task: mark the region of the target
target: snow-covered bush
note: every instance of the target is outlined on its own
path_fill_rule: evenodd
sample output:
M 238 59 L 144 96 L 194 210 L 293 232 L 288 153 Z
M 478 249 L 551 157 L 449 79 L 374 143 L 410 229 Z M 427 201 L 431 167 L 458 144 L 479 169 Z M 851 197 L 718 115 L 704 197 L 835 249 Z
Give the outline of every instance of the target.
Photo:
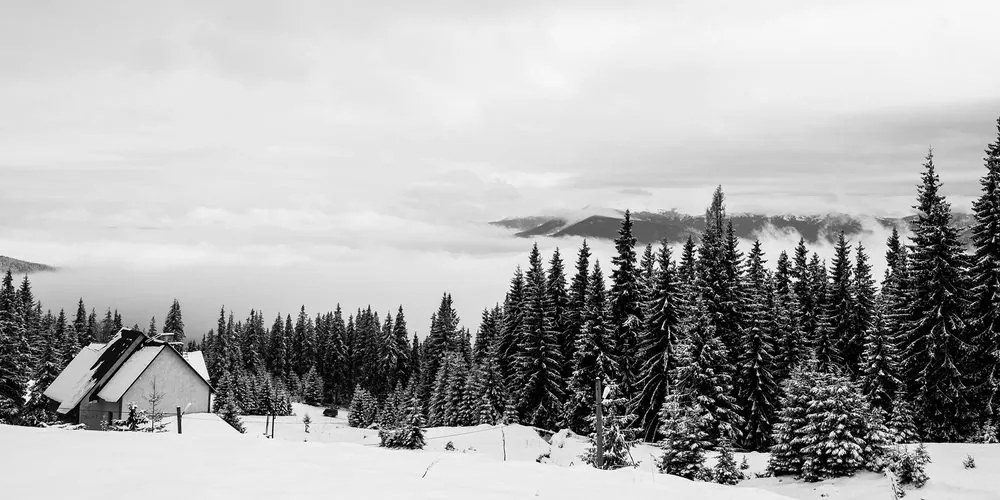
M 378 402 L 367 390 L 358 385 L 355 390 L 351 402 L 348 417 L 348 424 L 353 427 L 367 428 L 372 425 L 376 421 L 378 410 Z
M 901 485 L 912 485 L 917 488 L 921 488 L 929 479 L 925 471 L 926 464 L 932 462 L 924 444 L 920 444 L 913 452 L 909 452 L 905 448 L 899 447 L 892 451 L 889 456 L 889 468 L 896 476 Z
M 968 455 L 967 455 L 963 461 L 963 467 L 966 469 L 972 469 L 976 468 L 976 465 L 974 457 L 970 454 Z
M 158 422 L 151 421 L 146 411 L 139 408 L 136 402 L 130 402 L 126 418 L 112 421 L 110 424 L 106 423 L 102 425 L 103 430 L 123 432 L 127 431 L 136 432 L 166 432 L 166 425 L 162 421 Z
M 998 440 L 997 427 L 990 423 L 986 423 L 979 427 L 974 438 L 974 442 L 988 444 L 995 444 L 999 442 Z
M 379 429 L 380 442 L 380 446 L 388 448 L 422 449 L 425 444 L 425 440 L 422 428 L 423 424 L 422 410 L 418 401 L 414 396 L 411 400 L 407 410 L 407 414 L 406 423 L 397 429 Z

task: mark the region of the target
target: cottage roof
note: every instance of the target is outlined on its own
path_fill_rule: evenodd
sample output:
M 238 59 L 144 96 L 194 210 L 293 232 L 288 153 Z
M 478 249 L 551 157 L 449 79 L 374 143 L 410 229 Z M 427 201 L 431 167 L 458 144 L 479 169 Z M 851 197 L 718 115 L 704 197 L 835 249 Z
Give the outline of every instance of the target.
M 98 397 L 105 401 L 118 401 L 150 364 L 163 350 L 170 348 L 162 345 L 153 345 L 140 348 L 126 360 L 98 393 Z
M 140 331 L 123 329 L 106 344 L 90 344 L 82 349 L 44 392 L 45 396 L 59 403 L 58 413 L 66 413 L 77 407 L 82 399 L 97 390 L 97 397 L 105 401 L 118 401 L 128 389 L 156 357 L 165 349 L 173 351 L 166 342 L 150 339 Z M 182 357 L 187 365 L 208 384 L 209 380 L 203 356 L 198 352 Z

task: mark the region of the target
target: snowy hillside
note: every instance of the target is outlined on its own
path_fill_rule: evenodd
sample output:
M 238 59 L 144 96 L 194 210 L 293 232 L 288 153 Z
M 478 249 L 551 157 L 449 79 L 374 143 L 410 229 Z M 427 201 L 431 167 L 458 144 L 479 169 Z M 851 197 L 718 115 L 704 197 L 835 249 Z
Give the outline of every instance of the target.
M 507 499 L 518 498 L 563 499 L 656 498 L 712 500 L 760 500 L 788 498 L 761 490 L 692 482 L 680 478 L 630 469 L 612 472 L 568 468 L 528 462 L 501 462 L 456 452 L 420 451 L 396 451 L 348 443 L 300 443 L 235 435 L 197 436 L 169 434 L 111 433 L 0 426 L 0 440 L 6 449 L 22 450 L 16 455 L 9 453 L 0 454 L 0 489 L 6 498 L 75 498 L 111 500 L 121 498 L 163 499 L 192 498 L 219 499 L 351 498 L 410 499 Z M 160 486 L 150 487 L 165 470 L 178 471 Z

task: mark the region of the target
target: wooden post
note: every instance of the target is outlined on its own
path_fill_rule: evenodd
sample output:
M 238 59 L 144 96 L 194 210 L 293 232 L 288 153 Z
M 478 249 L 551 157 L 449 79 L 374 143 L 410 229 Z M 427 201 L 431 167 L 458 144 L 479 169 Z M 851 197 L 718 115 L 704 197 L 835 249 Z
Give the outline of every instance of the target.
M 275 419 L 276 415 L 272 414 L 271 434 L 271 439 L 274 439 L 275 430 L 276 426 L 276 422 Z
M 108 411 L 108 418 L 107 423 L 109 427 L 113 424 L 113 411 Z
M 181 408 L 180 406 L 176 406 L 176 412 L 177 430 L 178 434 L 182 434 L 182 415 Z
M 595 382 L 595 406 L 596 410 L 595 419 L 595 436 L 596 460 L 598 468 L 603 468 L 604 456 L 603 418 L 602 411 L 602 404 L 603 396 L 602 381 L 599 375 Z
M 505 462 L 507 457 L 506 456 L 506 445 L 504 427 L 502 424 L 500 428 L 501 432 L 502 439 L 503 459 L 504 463 Z
M 270 415 L 265 415 L 265 426 L 264 435 L 266 439 L 268 437 L 268 433 L 270 421 Z

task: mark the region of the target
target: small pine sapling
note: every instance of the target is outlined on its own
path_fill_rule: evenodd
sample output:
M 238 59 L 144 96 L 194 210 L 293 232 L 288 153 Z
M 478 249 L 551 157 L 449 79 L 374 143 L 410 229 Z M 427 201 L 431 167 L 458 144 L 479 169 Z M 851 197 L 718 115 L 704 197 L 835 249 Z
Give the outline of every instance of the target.
M 742 473 L 738 469 L 734 457 L 731 444 L 728 439 L 723 438 L 720 441 L 718 449 L 718 457 L 713 471 L 714 481 L 723 484 L 734 485 L 739 483 L 744 478 Z
M 970 454 L 968 454 L 963 461 L 963 467 L 966 469 L 972 469 L 976 468 L 976 465 L 974 457 Z

